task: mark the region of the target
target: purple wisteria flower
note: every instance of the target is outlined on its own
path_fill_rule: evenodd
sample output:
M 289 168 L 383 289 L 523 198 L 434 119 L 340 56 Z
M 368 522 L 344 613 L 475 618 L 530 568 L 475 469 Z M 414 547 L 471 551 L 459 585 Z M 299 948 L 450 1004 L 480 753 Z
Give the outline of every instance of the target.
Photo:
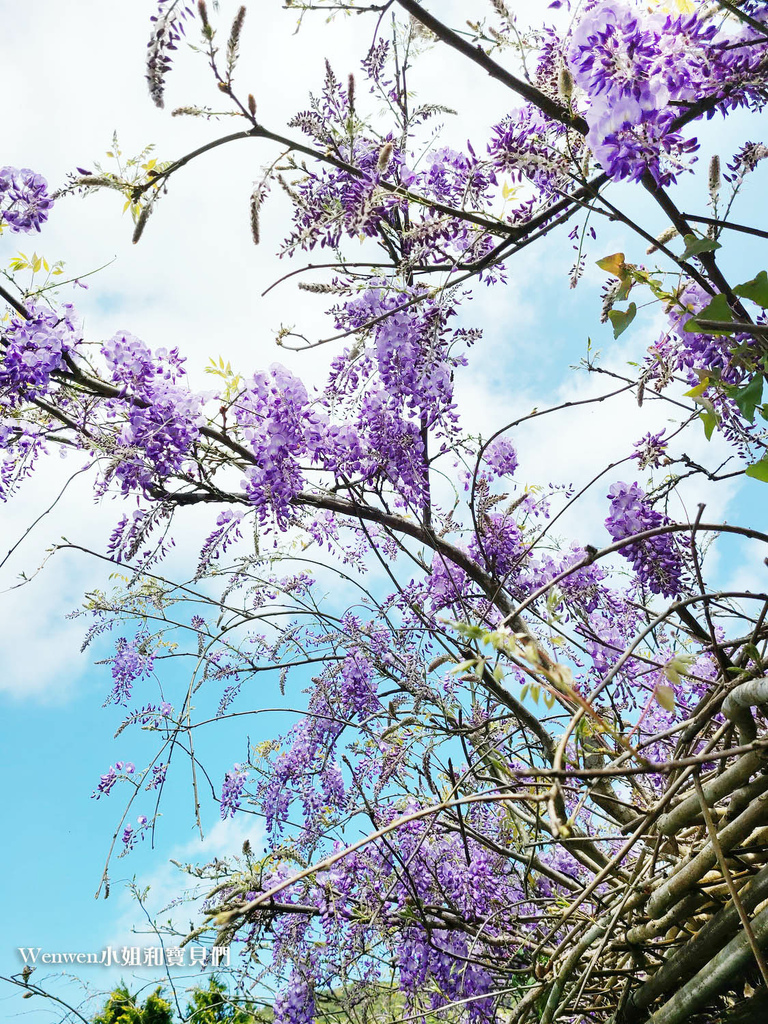
M 143 649 L 144 638 L 138 637 L 130 641 L 125 638 L 119 638 L 116 642 L 116 653 L 111 660 L 114 685 L 107 699 L 107 703 L 127 704 L 130 698 L 133 685 L 137 680 L 145 677 L 151 673 L 154 661 L 154 654 Z
M 697 387 L 707 380 L 715 385 L 707 390 L 705 399 L 716 418 L 718 430 L 738 443 L 743 443 L 745 434 L 756 429 L 747 420 L 737 401 L 735 390 L 748 384 L 754 372 L 754 360 L 759 360 L 760 342 L 754 335 L 737 332 L 726 334 L 709 334 L 703 331 L 689 329 L 691 318 L 700 313 L 712 302 L 722 301 L 722 296 L 708 294 L 698 283 L 689 281 L 680 293 L 677 302 L 667 310 L 669 328 L 649 350 L 647 362 L 649 378 L 658 380 L 657 388 L 667 384 L 672 371 L 678 371 L 691 386 Z
M 586 8 L 572 35 L 565 56 L 580 98 L 587 100 L 588 144 L 599 162 L 613 177 L 639 180 L 647 171 L 659 185 L 671 183 L 698 147 L 695 139 L 687 139 L 675 129 L 676 120 L 686 105 L 711 97 L 721 110 L 758 100 L 762 87 L 762 62 L 768 41 L 759 39 L 754 29 L 742 26 L 737 29 L 694 15 L 674 15 L 631 0 L 603 0 Z
M 153 766 L 151 770 L 151 777 L 150 781 L 145 788 L 148 790 L 152 789 L 156 789 L 160 787 L 164 784 L 168 767 L 168 763 L 164 763 L 156 766 Z
M 97 788 L 92 794 L 92 798 L 99 799 L 102 795 L 108 796 L 118 778 L 119 773 L 132 774 L 135 772 L 135 765 L 131 762 L 125 763 L 121 761 L 117 761 L 114 766 L 110 766 L 107 773 L 101 776 Z
M 502 437 L 493 440 L 485 450 L 483 457 L 485 464 L 493 470 L 495 476 L 502 477 L 513 477 L 518 465 L 518 459 L 516 450 L 510 441 Z
M 286 986 L 277 993 L 274 1004 L 274 1024 L 314 1024 L 315 1018 L 315 1002 L 313 989 L 308 985 L 302 974 L 297 971 L 293 971 Z
M 143 840 L 145 835 L 148 824 L 148 818 L 144 815 L 138 815 L 137 820 L 138 829 L 128 822 L 124 829 L 121 838 L 123 844 L 125 848 L 123 853 L 129 852 L 135 845 L 139 838 Z
M 105 343 L 101 351 L 111 371 L 113 381 L 123 389 L 121 399 L 110 400 L 114 414 L 124 414 L 127 405 L 127 416 L 115 440 L 117 461 L 110 471 L 119 482 L 124 493 L 138 489 L 146 492 L 159 480 L 184 471 L 200 431 L 202 396 L 191 392 L 176 382 L 186 374 L 177 350 L 158 349 L 155 353 L 142 341 L 122 331 Z
M 79 324 L 72 305 L 66 304 L 59 309 L 32 308 L 28 320 L 14 315 L 4 333 L 5 344 L 0 351 L 0 404 L 4 398 L 12 407 L 18 405 L 24 397 L 30 394 L 44 395 L 50 390 L 52 374 L 64 367 L 66 357 L 75 349 L 79 342 Z
M 273 364 L 268 373 L 257 373 L 239 397 L 235 407 L 235 415 L 255 456 L 256 465 L 248 471 L 245 487 L 250 499 L 264 518 L 270 508 L 282 528 L 290 520 L 292 501 L 304 484 L 304 475 L 299 463 L 301 456 L 307 454 L 306 430 L 309 413 L 309 398 L 304 384 L 281 364 Z
M 641 541 L 633 542 L 622 548 L 621 553 L 630 560 L 640 582 L 648 587 L 652 593 L 672 597 L 678 596 L 686 587 L 685 565 L 671 534 L 661 534 Z M 611 504 L 611 513 L 604 523 L 614 541 L 651 529 L 668 524 L 670 520 L 654 509 L 645 499 L 645 493 L 636 482 L 631 485 L 621 482 L 612 486 L 608 494 Z
M 6 166 L 0 169 L 0 227 L 4 221 L 14 233 L 40 231 L 42 223 L 47 220 L 54 201 L 49 193 L 46 179 L 28 168 L 18 169 Z
M 655 434 L 649 432 L 639 441 L 632 445 L 636 450 L 631 457 L 638 461 L 640 469 L 644 469 L 648 467 L 659 468 L 662 460 L 665 456 L 668 445 L 668 441 L 664 439 L 665 428 Z
M 107 796 L 110 794 L 112 788 L 117 780 L 118 773 L 114 767 L 110 766 L 107 773 L 101 776 L 97 788 L 92 794 L 92 798 L 99 799 L 102 795 Z
M 28 423 L 14 417 L 6 421 L 0 418 L 0 500 L 5 501 L 10 498 L 23 479 L 31 475 L 39 456 L 47 451 L 45 424 Z M 11 408 L 13 402 L 0 396 L 0 410 L 5 403 Z
M 233 817 L 240 808 L 241 799 L 247 776 L 247 772 L 239 765 L 235 764 L 232 769 L 226 773 L 222 787 L 220 802 L 221 819 L 225 820 L 229 817 Z
M 494 137 L 488 147 L 489 155 L 494 167 L 509 174 L 513 181 L 530 181 L 544 195 L 555 194 L 566 186 L 568 179 L 568 158 L 557 146 L 558 139 L 565 131 L 564 127 L 549 120 L 533 105 L 529 104 L 511 113 L 493 129 Z

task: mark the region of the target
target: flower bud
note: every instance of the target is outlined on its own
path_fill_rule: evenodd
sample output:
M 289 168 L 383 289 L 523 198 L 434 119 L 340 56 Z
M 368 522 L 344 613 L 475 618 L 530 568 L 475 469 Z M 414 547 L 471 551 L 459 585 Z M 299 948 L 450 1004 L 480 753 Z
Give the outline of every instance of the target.
M 719 155 L 714 154 L 710 161 L 708 175 L 708 185 L 710 196 L 714 199 L 719 192 L 721 185 L 721 179 L 720 160 Z
M 574 84 L 572 76 L 566 64 L 562 63 L 560 69 L 558 80 L 558 90 L 560 95 L 567 101 L 571 99 Z

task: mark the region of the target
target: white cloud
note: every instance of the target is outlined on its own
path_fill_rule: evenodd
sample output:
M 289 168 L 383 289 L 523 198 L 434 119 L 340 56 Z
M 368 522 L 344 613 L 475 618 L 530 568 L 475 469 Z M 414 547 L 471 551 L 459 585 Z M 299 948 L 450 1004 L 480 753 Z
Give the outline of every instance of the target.
M 67 483 L 83 462 L 73 459 L 62 461 L 54 457 L 46 460 L 40 470 L 23 484 L 18 494 L 0 508 L 0 563 L 0 613 L 4 623 L 0 635 L 0 692 L 20 700 L 32 699 L 61 704 L 76 691 L 76 684 L 88 668 L 89 658 L 78 653 L 85 627 L 81 621 L 69 621 L 64 617 L 82 605 L 84 591 L 104 582 L 105 572 L 101 565 L 74 550 L 51 554 L 51 546 L 68 541 L 101 550 L 108 536 L 110 523 L 114 521 L 114 508 L 95 506 L 85 476 L 76 477 Z
M 213 883 L 196 879 L 182 871 L 170 861 L 196 865 L 241 855 L 244 842 L 248 839 L 254 851 L 258 851 L 264 843 L 264 832 L 261 823 L 250 815 L 243 814 L 224 820 L 216 821 L 202 840 L 198 836 L 170 850 L 165 860 L 149 873 L 141 877 L 140 888 L 149 890 L 143 902 L 149 916 L 161 926 L 170 921 L 178 931 L 186 933 L 190 922 L 199 925 L 200 899 L 213 888 Z M 155 945 L 147 935 L 148 924 L 146 916 L 126 885 L 118 897 L 114 920 L 104 938 L 103 945 L 115 947 L 138 945 L 137 932 L 142 939 L 142 944 Z M 178 897 L 183 891 L 184 899 Z
M 115 263 L 90 280 L 91 290 L 74 294 L 92 340 L 127 328 L 154 345 L 178 345 L 186 356 L 195 387 L 211 383 L 201 370 L 209 357 L 222 355 L 246 373 L 278 359 L 316 385 L 339 343 L 296 356 L 273 346 L 274 331 L 286 321 L 313 339 L 331 333 L 319 299 L 297 290 L 295 278 L 261 297 L 262 290 L 283 272 L 326 258 L 323 251 L 279 263 L 273 253 L 286 229 L 287 202 L 275 191 L 264 208 L 263 245 L 255 249 L 248 230 L 248 195 L 262 165 L 277 152 L 271 144 L 246 139 L 204 156 L 175 176 L 138 246 L 130 245 L 130 223 L 120 216 L 120 198 L 112 195 L 61 201 L 40 241 L 5 235 L 4 252 L 37 243 L 49 258 L 67 257 L 69 271 L 79 273 L 115 258 Z M 19 6 L 0 40 L 0 71 L 9 92 L 13 83 L 24 82 L 23 103 L 9 106 L 5 113 L 4 162 L 41 168 L 56 185 L 75 166 L 87 167 L 108 148 L 114 127 L 119 129 L 125 156 L 154 140 L 160 160 L 176 156 L 235 127 L 228 119 L 218 124 L 172 117 L 149 103 L 142 65 L 153 2 L 126 7 L 90 0 L 64 5 L 51 0 Z M 485 338 L 470 355 L 470 368 L 456 380 L 466 428 L 485 433 L 536 406 L 597 396 L 605 381 L 568 374 L 562 383 L 555 374 L 564 339 L 542 337 L 539 310 L 564 283 L 572 253 L 565 242 L 532 247 L 509 262 L 509 286 L 477 290 L 464 315 L 485 327 Z M 256 96 L 260 117 L 277 129 L 320 88 L 327 53 L 340 79 L 355 70 L 370 39 L 370 19 L 310 17 L 295 36 L 296 16 L 272 4 L 248 11 L 238 81 Z M 87 661 L 74 658 L 82 628 L 61 618 L 104 573 L 83 559 L 56 559 L 32 585 L 0 597 L 7 624 L 0 650 L 4 666 L 0 689 L 19 697 L 58 699 L 70 692 Z M 513 432 L 521 454 L 520 478 L 530 482 L 573 480 L 579 487 L 609 461 L 624 458 L 641 435 L 664 424 L 665 410 L 648 402 L 640 412 L 629 399 L 587 406 L 527 423 Z M 518 100 L 479 69 L 436 46 L 417 62 L 410 82 L 420 101 L 439 100 L 462 111 L 458 117 L 446 115 L 441 144 L 480 139 Z M 37 529 L 2 575 L 6 588 L 19 568 L 38 564 L 48 539 L 62 535 L 99 547 L 120 511 L 120 501 L 93 506 L 85 486 L 75 489 Z M 0 510 L 2 536 L 16 538 L 54 493 L 61 476 L 56 460 L 49 460 L 17 501 Z M 203 61 L 181 46 L 168 79 L 167 105 L 217 100 Z M 605 513 L 603 480 L 559 526 L 563 533 L 584 541 L 599 533 Z M 166 569 L 179 572 L 211 517 L 198 509 L 179 519 L 178 546 Z M 689 511 L 706 499 L 709 516 L 722 516 L 736 487 L 700 488 L 697 482 L 681 489 Z M 626 245 L 623 229 L 599 219 L 599 256 Z M 555 383 L 547 395 L 527 384 L 528 372 L 551 366 Z M 459 23 L 467 18 L 466 3 L 450 0 L 444 17 Z M 694 431 L 690 456 L 711 458 L 712 451 Z M 603 278 L 589 259 L 584 285 L 596 292 Z M 525 16 L 535 21 L 548 4 L 526 4 Z M 32 665 L 24 653 L 33 644 L 37 658 Z M 45 131 L 32 117 L 45 110 Z M 68 652 L 66 673 L 58 668 L 64 649 Z M 718 125 L 717 143 L 727 139 Z

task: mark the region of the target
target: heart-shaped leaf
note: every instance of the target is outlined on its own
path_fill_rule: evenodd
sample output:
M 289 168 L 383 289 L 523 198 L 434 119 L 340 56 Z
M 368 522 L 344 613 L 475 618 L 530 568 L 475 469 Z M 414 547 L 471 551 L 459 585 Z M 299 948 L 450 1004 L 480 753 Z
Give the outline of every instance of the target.
M 634 302 L 629 305 L 626 311 L 616 310 L 612 310 L 607 314 L 613 326 L 614 338 L 618 338 L 628 327 L 635 318 L 637 310 L 636 304 Z

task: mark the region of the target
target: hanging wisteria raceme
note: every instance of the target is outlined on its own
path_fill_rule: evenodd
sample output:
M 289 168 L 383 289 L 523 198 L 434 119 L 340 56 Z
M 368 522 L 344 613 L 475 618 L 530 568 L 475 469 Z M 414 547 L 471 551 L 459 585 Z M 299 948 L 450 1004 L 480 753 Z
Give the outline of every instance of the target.
M 31 309 L 27 318 L 13 317 L 4 334 L 3 361 L 0 367 L 0 402 L 4 408 L 13 408 L 31 395 L 43 397 L 48 393 L 54 373 L 65 368 L 67 357 L 73 353 L 79 341 L 76 315 L 72 306 L 68 304 L 60 309 Z
M 752 944 L 740 923 L 768 898 L 764 826 L 766 594 L 712 585 L 705 555 L 721 534 L 768 542 L 759 528 L 708 521 L 695 488 L 744 476 L 755 488 L 768 479 L 764 380 L 768 278 L 762 264 L 748 281 L 727 278 L 721 248 L 751 229 L 734 212 L 768 152 L 754 140 L 699 169 L 707 118 L 762 111 L 768 99 L 768 12 L 760 2 L 553 2 L 539 25 L 518 5 L 496 0 L 453 27 L 417 0 L 381 4 L 289 3 L 307 21 L 315 9 L 356 11 L 370 29 L 354 75 L 341 79 L 328 61 L 319 90 L 282 130 L 261 122 L 253 94 L 238 91 L 249 26 L 244 7 L 229 12 L 162 0 L 153 18 L 147 72 L 152 101 L 163 107 L 184 36 L 205 56 L 216 94 L 242 130 L 128 179 L 76 172 L 64 192 L 120 191 L 136 222 L 134 241 L 161 227 L 165 186 L 205 152 L 234 140 L 270 151 L 245 211 L 257 243 L 261 208 L 280 190 L 292 209 L 280 250 L 303 290 L 323 302 L 329 336 L 313 340 L 285 327 L 277 340 L 285 348 L 328 352 L 319 384 L 303 381 L 296 366 L 212 366 L 210 391 L 192 391 L 179 346 L 155 347 L 122 328 L 106 340 L 87 337 L 72 306 L 33 285 L 0 290 L 9 307 L 0 342 L 0 496 L 6 501 L 58 445 L 90 473 L 96 497 L 121 503 L 103 556 L 121 565 L 125 585 L 88 594 L 86 647 L 114 637 L 106 656 L 121 742 L 137 762 L 115 761 L 91 795 L 131 794 L 115 838 L 123 856 L 160 823 L 159 809 L 184 753 L 190 758 L 199 826 L 203 774 L 221 820 L 257 815 L 267 844 L 189 871 L 212 882 L 196 933 L 240 951 L 238 983 L 266 987 L 279 1024 L 388 1019 L 619 1024 L 721 1020 L 768 977 L 746 963 L 768 928 L 757 909 Z M 544 459 L 525 442 L 528 421 L 570 408 L 546 392 L 519 416 L 500 389 L 483 419 L 495 432 L 480 437 L 471 373 L 485 340 L 469 314 L 475 280 L 501 295 L 526 247 L 548 236 L 576 255 L 571 288 L 592 260 L 610 279 L 592 308 L 622 346 L 642 305 L 654 303 L 656 332 L 624 368 L 602 367 L 590 346 L 586 366 L 617 386 L 578 405 L 633 394 L 646 421 L 613 464 L 585 484 L 531 478 Z M 487 128 L 471 108 L 474 138 L 463 146 L 435 137 L 448 109 L 413 89 L 414 61 L 431 47 L 493 80 L 509 111 Z M 0 227 L 39 232 L 53 202 L 44 180 L 30 170 L 0 170 Z M 184 585 L 166 577 L 164 561 L 192 504 L 211 518 Z M 249 731 L 223 764 L 202 768 L 195 730 L 244 716 Z M 684 214 L 670 186 L 697 170 L 709 215 Z M 501 382 L 514 380 L 516 310 L 505 304 Z M 590 536 L 566 537 L 562 517 L 592 498 Z M 719 438 L 729 455 L 696 462 L 688 439 Z M 598 249 L 604 221 L 626 228 L 621 254 Z M 269 712 L 297 715 L 280 736 L 261 724 Z M 155 744 L 150 759 L 129 748 L 138 726 Z M 555 305 L 558 283 L 547 268 L 541 300 Z M 211 109 L 180 107 L 178 113 L 216 118 Z M 666 409 L 663 430 L 647 408 Z
M 588 99 L 586 117 L 589 127 L 587 142 L 599 163 L 612 177 L 638 180 L 648 172 L 659 185 L 669 184 L 691 159 L 687 155 L 699 148 L 695 139 L 675 130 L 686 105 L 711 100 L 708 112 L 752 104 L 759 105 L 765 98 L 765 10 L 758 26 L 719 24 L 711 15 L 703 18 L 698 10 L 684 16 L 635 4 L 604 0 L 590 6 L 589 16 L 582 17 L 569 42 L 566 58 L 575 85 Z
M 47 179 L 27 168 L 19 169 L 7 166 L 0 169 L 0 228 L 5 222 L 13 233 L 40 232 L 42 224 L 47 220 L 54 201 L 48 190 Z
M 632 563 L 639 584 L 648 586 L 651 592 L 669 597 L 678 596 L 685 588 L 685 566 L 673 538 L 668 535 L 660 535 L 645 541 L 638 541 L 620 550 Z M 636 482 L 630 486 L 622 482 L 614 485 L 608 494 L 611 504 L 606 526 L 613 540 L 619 540 L 666 524 L 665 517 L 650 506 L 645 499 L 646 495 Z

